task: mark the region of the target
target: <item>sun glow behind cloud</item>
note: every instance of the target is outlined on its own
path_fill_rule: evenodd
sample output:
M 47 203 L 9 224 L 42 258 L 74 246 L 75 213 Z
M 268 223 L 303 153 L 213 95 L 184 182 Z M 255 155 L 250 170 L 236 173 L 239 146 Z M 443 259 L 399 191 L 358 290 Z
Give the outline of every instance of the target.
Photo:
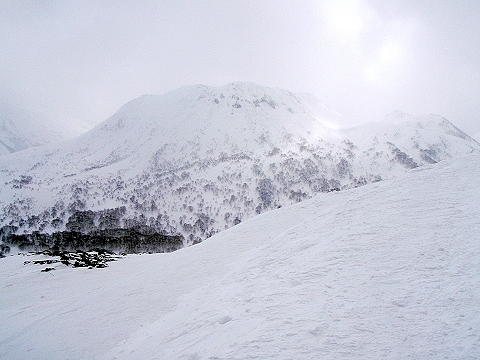
M 394 76 L 396 71 L 404 64 L 406 55 L 404 47 L 398 42 L 392 40 L 388 40 L 381 46 L 372 62 L 366 65 L 364 73 L 364 77 L 367 82 L 373 84 L 381 84 L 383 80 L 389 77 Z
M 332 1 L 324 3 L 324 11 L 329 28 L 333 32 L 346 37 L 357 37 L 361 31 L 364 24 L 364 17 L 361 12 L 360 3 L 358 0 L 341 0 L 339 1 Z
M 407 19 L 399 20 L 385 20 L 367 0 L 326 0 L 321 7 L 324 32 L 329 36 L 331 45 L 330 51 L 335 52 L 338 66 L 343 66 L 343 70 L 339 72 L 340 76 L 346 73 L 350 76 L 360 80 L 366 86 L 383 87 L 387 85 L 394 85 L 407 67 L 409 58 L 409 44 L 412 40 L 412 36 L 415 25 Z
M 425 1 L 381 0 L 305 0 L 297 3 L 290 0 L 278 0 L 273 7 L 271 2 L 254 0 L 236 1 L 211 0 L 207 2 L 182 0 L 173 1 L 129 2 L 107 0 L 84 6 L 85 1 L 73 0 L 66 2 L 3 1 L 0 11 L 0 93 L 16 93 L 25 99 L 49 107 L 58 119 L 75 118 L 96 122 L 106 119 L 126 102 L 144 93 L 161 94 L 188 84 L 222 85 L 235 80 L 251 81 L 262 85 L 309 93 L 326 102 L 349 119 L 368 121 L 398 109 L 411 113 L 436 112 L 456 121 L 468 119 L 470 130 L 479 131 L 480 49 L 478 38 L 480 31 L 480 1 L 468 1 L 461 6 L 454 1 L 437 3 Z

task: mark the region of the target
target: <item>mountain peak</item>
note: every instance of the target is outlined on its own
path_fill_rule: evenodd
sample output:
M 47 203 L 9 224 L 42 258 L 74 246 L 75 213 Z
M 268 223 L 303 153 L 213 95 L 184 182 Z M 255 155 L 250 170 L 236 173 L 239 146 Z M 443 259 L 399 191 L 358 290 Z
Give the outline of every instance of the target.
M 197 242 L 254 215 L 309 198 L 320 193 L 351 188 L 393 177 L 419 166 L 480 150 L 480 145 L 441 117 L 414 118 L 401 113 L 394 115 L 395 122 L 370 124 L 345 131 L 336 130 L 333 126 L 339 115 L 311 96 L 245 82 L 236 82 L 218 87 L 198 85 L 184 87 L 162 95 L 148 95 L 132 100 L 107 120 L 79 138 L 46 148 L 32 149 L 26 153 L 0 157 L 0 199 L 0 226 L 13 225 L 26 232 L 37 230 L 51 231 L 60 230 L 87 211 L 91 221 L 85 228 L 102 230 L 103 216 L 110 211 L 119 216 L 114 222 L 119 226 L 151 226 L 163 233 L 184 236 L 186 245 Z

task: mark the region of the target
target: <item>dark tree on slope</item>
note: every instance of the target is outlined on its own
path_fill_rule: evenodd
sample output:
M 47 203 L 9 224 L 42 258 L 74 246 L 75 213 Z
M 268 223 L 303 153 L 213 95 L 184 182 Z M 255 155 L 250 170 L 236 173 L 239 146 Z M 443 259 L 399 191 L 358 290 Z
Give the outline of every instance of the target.
M 77 211 L 72 214 L 68 219 L 66 226 L 66 230 L 71 231 L 85 233 L 91 231 L 95 229 L 94 218 L 95 220 L 95 213 L 90 210 L 85 211 Z
M 351 174 L 352 169 L 352 165 L 344 158 L 342 157 L 336 167 L 337 172 L 339 176 L 339 177 L 343 178 L 350 174 Z
M 270 208 L 274 200 L 275 191 L 276 191 L 275 187 L 271 179 L 261 179 L 258 183 L 257 191 L 259 194 L 259 198 L 262 204 L 263 204 L 263 208 Z
M 120 221 L 122 217 L 126 211 L 126 206 L 123 206 L 112 209 L 106 209 L 99 212 L 98 217 L 98 229 L 109 229 L 116 228 L 120 227 Z
M 411 169 L 415 168 L 419 166 L 412 158 L 402 151 L 392 143 L 391 142 L 387 142 L 391 149 L 392 154 L 395 156 L 394 160 L 409 169 Z

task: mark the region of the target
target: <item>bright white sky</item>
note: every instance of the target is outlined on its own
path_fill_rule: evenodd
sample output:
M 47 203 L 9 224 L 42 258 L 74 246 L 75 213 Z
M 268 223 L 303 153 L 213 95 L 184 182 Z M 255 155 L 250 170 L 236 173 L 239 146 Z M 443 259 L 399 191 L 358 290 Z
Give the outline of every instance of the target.
M 311 93 L 354 122 L 382 119 L 385 114 L 398 110 L 413 114 L 434 113 L 444 116 L 472 135 L 480 131 L 480 1 L 476 0 L 263 0 L 237 0 L 105 1 L 1 0 L 0 12 L 0 93 L 21 97 L 25 102 L 42 106 L 58 117 L 99 123 L 110 116 L 124 103 L 145 93 L 161 94 L 185 85 L 199 84 L 218 86 L 234 81 L 251 81 L 261 85 L 284 88 L 290 91 Z

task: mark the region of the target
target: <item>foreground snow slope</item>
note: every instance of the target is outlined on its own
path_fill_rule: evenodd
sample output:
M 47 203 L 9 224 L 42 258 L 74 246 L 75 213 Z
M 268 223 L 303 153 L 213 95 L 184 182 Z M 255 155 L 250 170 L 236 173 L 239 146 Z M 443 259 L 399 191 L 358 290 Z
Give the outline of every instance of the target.
M 0 357 L 4 359 L 80 359 L 91 358 L 114 359 L 266 359 L 338 359 L 415 358 L 428 359 L 449 358 L 476 359 L 480 351 L 480 272 L 479 214 L 480 157 L 474 155 L 415 169 L 397 180 L 376 183 L 352 190 L 319 195 L 310 200 L 261 215 L 214 236 L 201 244 L 168 254 L 135 255 L 111 264 L 109 268 L 93 270 L 58 267 L 54 272 L 40 273 L 41 267 L 22 263 L 32 257 L 12 256 L 0 260 L 0 317 Z

